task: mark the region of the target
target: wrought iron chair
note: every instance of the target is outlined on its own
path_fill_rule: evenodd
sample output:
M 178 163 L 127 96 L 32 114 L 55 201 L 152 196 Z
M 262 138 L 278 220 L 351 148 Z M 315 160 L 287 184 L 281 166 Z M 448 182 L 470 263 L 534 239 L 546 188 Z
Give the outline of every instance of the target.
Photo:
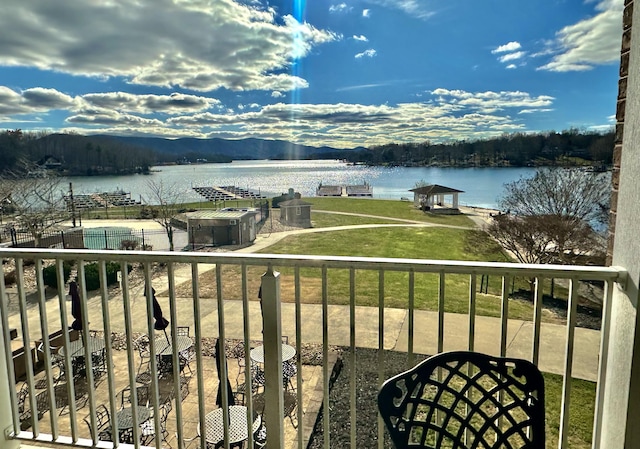
M 384 382 L 378 396 L 378 407 L 395 447 L 401 449 L 412 447 L 423 448 L 466 448 L 475 447 L 508 449 L 517 448 L 545 448 L 544 380 L 538 368 L 526 360 L 494 357 L 474 352 L 448 352 L 431 357 L 412 368 Z
M 110 423 L 110 416 L 107 408 L 105 404 L 101 404 L 96 407 L 96 420 L 98 436 L 98 440 L 107 441 L 112 441 L 112 435 Z M 84 420 L 87 425 L 89 429 L 89 433 L 91 434 L 92 430 L 90 414 L 89 414 L 84 417 Z
M 172 409 L 172 401 L 161 403 L 160 408 L 160 431 L 159 433 L 165 444 L 169 433 L 166 428 L 166 424 L 168 415 Z M 156 437 L 155 424 L 153 419 L 150 419 L 141 424 L 141 443 L 144 445 L 148 445 Z
M 176 331 L 176 335 L 179 336 L 190 336 L 190 327 L 186 326 L 177 326 Z

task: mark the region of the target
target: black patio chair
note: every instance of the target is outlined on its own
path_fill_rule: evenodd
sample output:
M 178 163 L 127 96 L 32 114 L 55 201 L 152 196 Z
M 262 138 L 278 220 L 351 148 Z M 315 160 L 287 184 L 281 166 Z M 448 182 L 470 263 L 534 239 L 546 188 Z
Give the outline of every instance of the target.
M 458 449 L 475 447 L 508 449 L 523 448 L 545 448 L 544 380 L 538 368 L 526 360 L 494 357 L 474 352 L 447 352 L 430 357 L 413 368 L 384 382 L 378 396 L 378 407 L 396 449 L 413 448 L 445 448 Z

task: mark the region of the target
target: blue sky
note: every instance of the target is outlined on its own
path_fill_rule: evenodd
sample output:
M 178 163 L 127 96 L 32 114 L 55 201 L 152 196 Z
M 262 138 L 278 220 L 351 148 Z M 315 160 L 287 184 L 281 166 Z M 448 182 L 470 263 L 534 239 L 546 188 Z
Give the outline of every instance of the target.
M 444 141 L 487 138 L 505 133 L 557 131 L 574 127 L 586 130 L 609 130 L 614 122 L 620 48 L 623 0 L 446 0 L 308 0 L 95 0 L 3 0 L 0 32 L 0 128 L 55 132 L 150 136 L 282 139 L 315 146 L 327 145 L 342 148 L 398 142 Z

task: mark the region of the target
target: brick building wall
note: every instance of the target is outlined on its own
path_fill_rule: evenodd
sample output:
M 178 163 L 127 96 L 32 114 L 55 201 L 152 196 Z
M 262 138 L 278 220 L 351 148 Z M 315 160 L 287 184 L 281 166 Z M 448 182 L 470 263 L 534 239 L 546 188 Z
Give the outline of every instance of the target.
M 621 50 L 620 73 L 616 111 L 616 137 L 613 156 L 612 188 L 609 229 L 609 238 L 607 252 L 607 265 L 611 265 L 615 234 L 615 228 L 617 212 L 617 204 L 620 174 L 620 162 L 623 149 L 622 142 L 623 143 L 625 111 L 627 92 L 627 84 L 629 68 L 629 61 L 631 45 L 631 35 L 634 0 L 626 0 L 624 6 Z

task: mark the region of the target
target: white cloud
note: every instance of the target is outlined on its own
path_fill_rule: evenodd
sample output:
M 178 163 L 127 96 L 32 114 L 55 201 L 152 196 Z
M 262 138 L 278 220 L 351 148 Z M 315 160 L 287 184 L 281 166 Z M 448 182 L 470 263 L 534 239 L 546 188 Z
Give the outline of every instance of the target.
M 370 17 L 370 9 L 363 9 L 362 14 L 363 17 L 368 18 Z
M 413 17 L 421 19 L 427 19 L 433 16 L 436 13 L 428 7 L 427 3 L 431 3 L 424 0 L 366 0 L 367 2 L 389 8 L 398 9 Z
M 131 83 L 172 88 L 176 86 L 201 91 L 208 91 L 223 87 L 232 90 L 287 90 L 306 87 L 307 81 L 286 72 L 294 58 L 304 57 L 314 48 L 322 44 L 340 39 L 339 34 L 317 28 L 307 23 L 300 23 L 290 16 L 278 17 L 274 9 L 247 5 L 230 0 L 219 1 L 121 0 L 114 2 L 91 2 L 84 0 L 67 0 L 53 4 L 49 2 L 26 2 L 22 0 L 3 0 L 0 24 L 4 41 L 0 48 L 0 65 L 28 67 L 77 75 L 104 78 L 123 77 Z
M 175 93 L 168 95 L 139 95 L 123 92 L 110 92 L 106 93 L 98 93 L 86 94 L 81 96 L 82 100 L 90 107 L 95 107 L 120 111 L 133 112 L 147 114 L 154 113 L 179 114 L 187 112 L 197 112 L 209 109 L 215 105 L 219 105 L 220 101 L 216 99 L 198 96 Z
M 525 56 L 526 52 L 522 51 L 517 51 L 519 52 L 511 53 L 507 54 L 500 57 L 497 59 L 502 63 L 515 60 L 520 59 Z
M 271 97 L 276 98 L 281 98 L 285 96 L 282 92 L 278 91 L 274 91 L 271 93 Z
M 39 87 L 25 90 L 21 92 L 17 92 L 5 86 L 0 86 L 0 115 L 8 115 L 31 114 L 59 110 L 72 109 L 76 107 L 78 103 L 77 99 L 53 89 L 41 88 Z
M 565 27 L 556 33 L 556 39 L 550 46 L 555 55 L 550 62 L 540 67 L 538 69 L 561 72 L 590 70 L 597 65 L 619 62 L 620 52 L 620 47 L 623 0 L 600 0 L 595 9 L 600 12 L 592 17 Z
M 312 145 L 330 145 L 339 148 L 395 142 L 412 142 L 428 140 L 438 142 L 454 139 L 475 139 L 501 135 L 502 133 L 526 130 L 524 124 L 513 116 L 550 111 L 554 101 L 553 97 L 543 95 L 535 96 L 521 91 L 477 92 L 440 88 L 424 93 L 427 101 L 410 103 L 369 105 L 340 103 L 326 104 L 289 104 L 284 102 L 267 105 L 240 103 L 235 111 L 209 99 L 210 109 L 197 112 L 198 105 L 207 104 L 199 96 L 189 99 L 189 107 L 178 114 L 167 117 L 161 114 L 145 114 L 152 109 L 174 111 L 175 106 L 169 96 L 157 99 L 147 95 L 122 96 L 119 92 L 110 95 L 88 94 L 83 97 L 71 98 L 59 92 L 33 89 L 34 94 L 40 92 L 40 101 L 27 107 L 20 105 L 33 100 L 35 96 L 0 87 L 0 111 L 8 111 L 8 105 L 14 105 L 11 113 L 46 113 L 54 108 L 69 111 L 66 121 L 70 126 L 60 131 L 71 130 L 84 134 L 148 135 L 171 137 L 213 137 L 236 138 L 251 137 L 286 140 Z M 353 86 L 363 88 L 373 86 Z
M 507 69 L 515 69 L 518 67 L 514 64 L 510 64 L 505 67 Z
M 353 8 L 351 8 L 345 3 L 342 3 L 334 5 L 330 5 L 329 10 L 329 12 L 334 13 L 342 13 L 350 11 Z
M 357 41 L 364 42 L 368 42 L 368 40 L 366 36 L 362 35 L 354 35 L 352 38 Z
M 506 44 L 498 46 L 498 47 L 491 51 L 494 53 L 512 52 L 518 50 L 522 47 L 520 43 L 516 41 L 513 41 Z
M 520 114 L 527 114 L 543 112 L 551 112 L 555 110 L 551 108 L 541 108 L 539 109 L 523 109 L 517 113 Z
M 356 59 L 360 59 L 364 57 L 368 57 L 371 58 L 375 56 L 376 56 L 377 52 L 375 49 L 368 49 L 363 52 L 356 54 L 355 57 Z

